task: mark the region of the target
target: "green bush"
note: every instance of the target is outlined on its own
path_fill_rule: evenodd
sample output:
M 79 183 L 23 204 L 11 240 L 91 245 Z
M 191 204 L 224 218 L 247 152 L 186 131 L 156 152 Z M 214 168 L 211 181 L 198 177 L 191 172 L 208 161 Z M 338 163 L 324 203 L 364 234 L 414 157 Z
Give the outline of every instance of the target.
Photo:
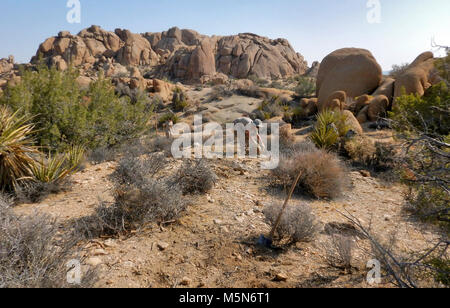
M 439 60 L 437 66 L 444 81 L 429 88 L 423 97 L 415 95 L 404 95 L 396 99 L 391 116 L 399 138 L 403 138 L 407 145 L 401 168 L 402 178 L 411 190 L 407 195 L 407 200 L 410 206 L 419 216 L 425 220 L 439 223 L 450 229 L 450 199 L 449 188 L 450 176 L 448 170 L 450 166 L 449 154 L 450 150 L 450 92 L 448 86 L 448 65 L 446 65 L 450 60 L 450 54 L 447 57 Z
M 169 112 L 161 116 L 158 120 L 158 124 L 160 127 L 163 126 L 166 122 L 170 120 L 175 124 L 179 122 L 179 117 L 175 114 L 171 112 Z
M 177 111 L 184 111 L 186 107 L 190 106 L 189 105 L 188 100 L 186 95 L 181 89 L 177 87 L 174 92 L 172 101 L 174 105 L 174 110 Z
M 338 111 L 324 110 L 317 115 L 317 122 L 313 132 L 310 136 L 310 138 L 318 148 L 330 150 L 339 142 L 340 138 L 345 136 L 349 129 L 348 125 L 346 123 L 347 118 L 343 113 Z
M 299 96 L 304 97 L 310 97 L 314 95 L 316 91 L 316 83 L 314 78 L 305 77 L 301 77 L 297 80 L 297 84 L 295 88 L 295 91 Z
M 445 82 L 441 82 L 428 89 L 423 97 L 414 94 L 399 96 L 395 101 L 393 110 L 389 115 L 394 121 L 396 130 L 407 136 L 415 135 L 419 131 L 425 132 L 432 136 L 437 136 L 448 135 L 450 132 L 450 118 L 448 114 L 450 106 L 450 92 Z
M 268 100 L 264 100 L 257 109 L 260 110 L 264 116 L 264 120 L 270 119 L 274 117 L 286 115 L 285 114 L 288 110 L 289 112 L 289 106 L 283 103 L 279 97 L 278 96 L 274 96 Z
M 41 64 L 37 67 L 36 71 L 26 70 L 22 72 L 22 81 L 17 85 L 8 87 L 0 99 L 0 104 L 9 106 L 14 110 L 18 110 L 27 116 L 32 116 L 37 128 L 36 140 L 38 144 L 45 147 L 49 150 L 64 151 L 73 144 L 83 144 L 90 148 L 95 148 L 103 146 L 111 146 L 138 135 L 144 130 L 149 119 L 151 111 L 143 100 L 139 99 L 133 103 L 129 97 L 119 98 L 110 80 L 105 78 L 100 74 L 97 80 L 91 83 L 88 89 L 81 89 L 76 81 L 79 75 L 77 71 L 72 69 L 62 72 Z

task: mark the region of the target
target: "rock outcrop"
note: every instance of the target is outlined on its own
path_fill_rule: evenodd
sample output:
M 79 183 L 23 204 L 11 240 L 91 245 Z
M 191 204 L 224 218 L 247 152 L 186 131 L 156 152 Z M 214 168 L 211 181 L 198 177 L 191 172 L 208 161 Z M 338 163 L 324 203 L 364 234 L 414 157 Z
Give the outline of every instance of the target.
M 398 76 L 395 82 L 395 89 L 394 96 L 395 98 L 401 96 L 403 93 L 408 94 L 417 94 L 423 96 L 425 92 L 431 85 L 437 81 L 436 79 L 437 73 L 434 66 L 435 61 L 434 56 L 432 52 L 424 52 L 415 59 L 403 73 Z
M 0 59 L 0 74 L 2 74 L 10 72 L 14 67 L 14 57 L 12 56 L 7 57 L 9 58 L 4 58 Z
M 328 99 L 335 91 L 344 91 L 348 97 L 353 98 L 366 94 L 370 94 L 379 87 L 382 79 L 382 69 L 368 49 L 344 48 L 335 51 L 329 55 L 321 62 L 316 83 L 319 105 L 319 110 L 323 110 L 328 101 Z
M 73 36 L 67 31 L 60 32 L 58 36 L 49 38 L 41 44 L 36 55 L 31 62 L 36 63 L 41 55 L 48 64 L 56 65 L 61 71 L 67 68 L 69 63 L 87 70 L 94 68 L 111 68 L 118 64 L 127 67 L 134 66 L 142 67 L 151 72 L 151 77 L 168 77 L 189 82 L 197 82 L 213 80 L 219 74 L 237 78 L 246 78 L 250 76 L 255 76 L 259 78 L 281 78 L 304 73 L 308 70 L 307 64 L 302 56 L 295 52 L 287 40 L 281 39 L 273 40 L 253 34 L 247 33 L 223 37 L 202 35 L 192 30 L 181 30 L 176 27 L 161 33 L 134 34 L 127 30 L 117 29 L 113 32 L 106 31 L 97 26 L 92 26 Z

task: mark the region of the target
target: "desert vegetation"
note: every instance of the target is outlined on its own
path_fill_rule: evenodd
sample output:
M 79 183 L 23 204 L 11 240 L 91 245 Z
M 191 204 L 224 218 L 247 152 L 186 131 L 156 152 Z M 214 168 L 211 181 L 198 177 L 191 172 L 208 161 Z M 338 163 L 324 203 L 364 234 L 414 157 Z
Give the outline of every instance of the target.
M 13 213 L 11 200 L 2 194 L 0 198 L 0 288 L 65 288 L 75 286 L 69 284 L 67 280 L 68 271 L 67 264 L 70 259 L 77 257 L 77 236 L 73 234 L 60 232 L 57 222 L 48 215 L 40 214 L 24 217 L 20 217 Z M 92 287 L 95 280 L 95 270 L 91 269 L 83 274 L 82 283 L 77 287 Z
M 322 67 L 316 62 L 310 70 L 301 56 L 293 52 L 288 44 L 245 33 L 198 48 L 204 36 L 175 28 L 169 33 L 134 35 L 119 29 L 114 34 L 94 26 L 73 36 L 63 32 L 40 47 L 39 53 L 30 64 L 15 66 L 11 59 L 1 59 L 0 69 L 11 67 L 11 79 L 1 83 L 0 104 L 0 287 L 67 287 L 68 261 L 74 258 L 83 264 L 83 286 L 92 286 L 94 282 L 101 286 L 190 287 L 225 287 L 372 286 L 366 279 L 368 259 L 380 261 L 383 287 L 449 286 L 448 230 L 449 218 L 449 56 L 437 59 L 429 53 L 421 54 L 412 64 L 395 66 L 390 76 L 383 76 L 379 64 L 367 49 L 339 49 L 327 56 Z M 243 117 L 279 124 L 280 162 L 274 170 L 261 170 L 265 158 L 175 159 L 171 154 L 171 147 L 177 135 L 167 123 L 190 123 L 195 113 L 201 114 L 205 125 L 213 120 L 225 131 L 227 124 Z M 77 39 L 89 46 L 78 58 L 82 65 L 72 66 L 60 50 L 59 40 L 66 38 L 71 52 Z M 87 44 L 93 37 L 102 46 L 105 37 L 116 39 L 121 52 Z M 272 245 L 259 245 L 257 239 L 266 234 L 274 235 Z M 261 61 L 255 61 L 249 50 L 259 50 Z M 160 41 L 158 52 L 152 49 L 154 40 Z M 130 47 L 140 49 L 137 53 L 126 54 Z M 94 274 L 98 268 L 103 274 L 101 279 Z M 365 67 L 367 73 L 361 74 L 359 67 Z M 285 208 L 280 205 L 288 194 Z

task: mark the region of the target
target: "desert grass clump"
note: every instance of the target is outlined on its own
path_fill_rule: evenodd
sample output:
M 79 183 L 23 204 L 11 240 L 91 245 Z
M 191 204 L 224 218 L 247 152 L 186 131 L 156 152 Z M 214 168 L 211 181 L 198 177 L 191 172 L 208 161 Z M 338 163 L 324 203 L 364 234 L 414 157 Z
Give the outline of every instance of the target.
M 292 152 L 281 156 L 279 164 L 272 172 L 278 182 L 287 187 L 292 184 L 299 174 L 301 174 L 297 188 L 318 198 L 327 198 L 331 199 L 340 196 L 345 187 L 346 177 L 344 168 L 336 156 L 323 150 L 317 150 L 305 148 L 305 151 Z
M 203 159 L 194 161 L 190 160 L 186 160 L 172 179 L 171 182 L 181 187 L 183 194 L 195 194 L 197 193 L 202 194 L 206 193 L 211 190 L 214 186 L 218 179 L 217 176 L 207 161 Z
M 62 233 L 53 218 L 40 214 L 20 217 L 14 214 L 10 207 L 10 203 L 4 196 L 0 196 L 0 288 L 55 288 L 78 287 L 88 287 L 93 284 L 94 272 L 90 271 L 82 275 L 81 285 L 70 285 L 67 281 L 68 268 L 67 263 L 71 259 L 76 259 L 76 246 L 78 238 L 71 233 Z
M 309 205 L 297 205 L 295 206 L 291 205 L 286 208 L 281 218 L 281 220 L 276 230 L 276 234 L 280 242 L 288 243 L 289 244 L 299 242 L 308 242 L 313 240 L 318 230 L 316 220 Z M 264 212 L 265 218 L 269 225 L 273 226 L 277 219 L 282 207 L 278 204 L 272 204 L 265 207 Z
M 34 162 L 33 157 L 38 151 L 34 145 L 34 141 L 32 137 L 34 129 L 32 124 L 28 124 L 29 118 L 23 116 L 19 116 L 17 112 L 13 113 L 5 106 L 0 106 L 0 190 L 13 190 L 19 182 L 30 175 L 30 171 L 29 166 Z
M 346 123 L 347 119 L 346 115 L 339 111 L 325 110 L 317 114 L 317 122 L 314 129 L 313 133 L 310 135 L 310 139 L 315 143 L 317 147 L 327 150 L 331 150 L 336 147 L 341 138 L 345 136 L 349 132 L 349 127 Z

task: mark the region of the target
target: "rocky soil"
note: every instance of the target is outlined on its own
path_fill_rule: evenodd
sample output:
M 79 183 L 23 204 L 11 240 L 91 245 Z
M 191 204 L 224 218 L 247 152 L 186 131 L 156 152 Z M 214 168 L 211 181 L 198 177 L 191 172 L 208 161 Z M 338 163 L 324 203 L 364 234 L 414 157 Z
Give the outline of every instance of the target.
M 322 287 L 373 287 L 366 283 L 366 263 L 371 259 L 369 242 L 350 229 L 355 246 L 352 272 L 346 272 L 330 267 L 325 260 L 326 247 L 330 245 L 330 235 L 342 226 L 348 227 L 348 221 L 339 213 L 347 212 L 356 217 L 383 240 L 388 241 L 393 234 L 396 239 L 396 250 L 405 254 L 423 249 L 438 239 L 440 235 L 438 229 L 415 222 L 404 210 L 403 185 L 385 181 L 382 176 L 348 166 L 349 183 L 345 194 L 337 200 L 329 201 L 297 196 L 292 200 L 292 204 L 310 204 L 322 230 L 312 243 L 301 243 L 275 251 L 259 247 L 255 244 L 260 234 L 266 234 L 270 231 L 262 212 L 265 205 L 276 202 L 281 203 L 285 197 L 284 192 L 271 186 L 270 171 L 260 171 L 260 161 L 251 159 L 237 160 L 211 160 L 212 167 L 220 179 L 210 194 L 191 197 L 187 212 L 180 220 L 163 225 L 152 225 L 143 230 L 123 237 L 113 238 L 104 238 L 82 243 L 84 262 L 86 266 L 98 266 L 100 275 L 97 287 Z M 31 215 L 37 210 L 54 215 L 63 226 L 77 218 L 89 215 L 101 200 L 112 201 L 112 184 L 108 176 L 115 170 L 116 162 L 109 162 L 90 166 L 73 177 L 73 190 L 50 196 L 39 204 L 24 204 L 14 208 L 17 213 Z M 390 131 L 369 131 L 367 135 L 379 140 L 390 141 Z M 166 170 L 174 170 L 181 162 L 171 159 Z M 393 287 L 390 283 L 384 281 L 379 287 Z

